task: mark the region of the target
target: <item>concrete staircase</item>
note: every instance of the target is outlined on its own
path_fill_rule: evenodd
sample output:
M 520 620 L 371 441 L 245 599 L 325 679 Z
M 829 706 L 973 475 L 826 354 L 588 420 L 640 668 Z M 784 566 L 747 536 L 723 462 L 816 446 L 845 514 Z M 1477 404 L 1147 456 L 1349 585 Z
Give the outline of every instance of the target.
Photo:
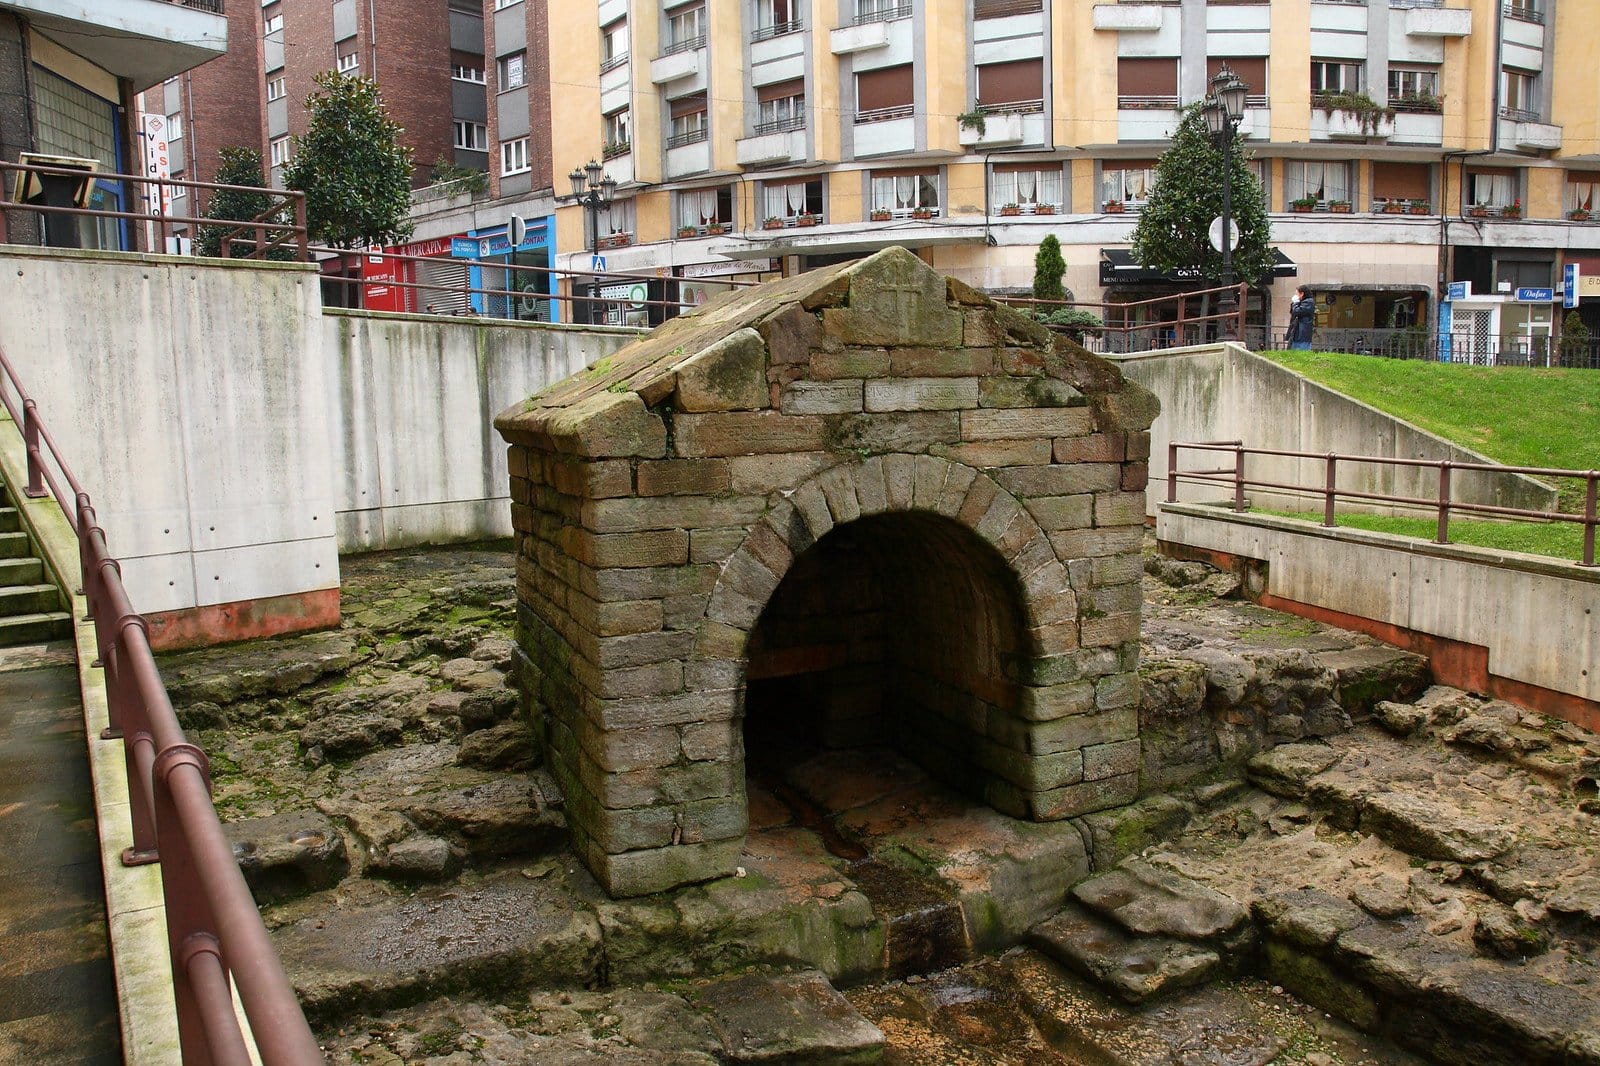
M 72 624 L 60 590 L 50 582 L 28 534 L 22 527 L 19 513 L 7 485 L 0 483 L 0 647 L 39 643 L 72 636 Z

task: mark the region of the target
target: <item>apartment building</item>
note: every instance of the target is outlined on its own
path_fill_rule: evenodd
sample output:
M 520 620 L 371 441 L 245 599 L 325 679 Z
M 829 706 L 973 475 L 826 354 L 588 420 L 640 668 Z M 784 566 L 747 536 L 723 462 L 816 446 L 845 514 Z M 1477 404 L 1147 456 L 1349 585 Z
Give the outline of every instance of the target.
M 15 163 L 24 152 L 94 160 L 101 174 L 139 174 L 144 170 L 139 130 L 132 118 L 138 93 L 224 53 L 234 31 L 221 14 L 221 0 L 83 0 L 68 6 L 47 0 L 0 0 L 0 158 Z M 143 247 L 141 229 L 124 219 L 84 218 L 78 221 L 74 241 L 84 247 L 130 250 Z M 142 195 L 128 183 L 102 178 L 93 181 L 87 205 L 98 210 L 143 212 Z M 12 243 L 36 243 L 42 235 L 37 217 L 13 215 L 2 238 Z
M 1554 287 L 1565 262 L 1600 271 L 1600 222 L 1590 220 L 1600 169 L 1593 7 L 1574 0 L 1167 0 L 1148 2 L 1065 0 L 617 0 L 487 0 L 491 70 L 531 79 L 539 23 L 544 22 L 553 109 L 531 88 L 491 78 L 493 159 L 502 196 L 513 195 L 512 179 L 565 192 L 566 174 L 596 159 L 620 186 L 592 242 L 582 206 L 558 206 L 551 221 L 557 266 L 661 273 L 649 295 L 693 304 L 714 294 L 720 274 L 764 278 L 903 243 L 941 270 L 993 291 L 1026 287 L 1039 239 L 1054 232 L 1065 247 L 1068 286 L 1078 300 L 1129 301 L 1193 284 L 1141 269 L 1127 254 L 1128 239 L 1181 106 L 1201 98 L 1223 62 L 1251 85 L 1243 128 L 1268 200 L 1280 264 L 1251 306 L 1258 322 L 1282 321 L 1293 277 L 1321 292 L 1324 326 L 1395 327 L 1430 321 L 1446 282 L 1468 281 L 1475 298 L 1497 305 L 1482 328 L 1548 330 L 1553 308 L 1514 295 Z M 622 301 L 601 306 L 613 321 L 653 317 Z M 549 114 L 548 165 L 537 148 L 542 115 Z M 605 281 L 578 290 L 606 296 Z

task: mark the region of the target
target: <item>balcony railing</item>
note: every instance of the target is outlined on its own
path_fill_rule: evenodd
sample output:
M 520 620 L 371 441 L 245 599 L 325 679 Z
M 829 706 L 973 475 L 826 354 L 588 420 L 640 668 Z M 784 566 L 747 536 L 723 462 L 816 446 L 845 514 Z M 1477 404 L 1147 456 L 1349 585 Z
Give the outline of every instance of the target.
M 1443 109 L 1443 99 L 1433 94 L 1416 93 L 1410 94 L 1390 95 L 1388 106 L 1397 112 L 1440 114 Z
M 806 119 L 804 115 L 799 115 L 757 123 L 753 129 L 752 136 L 761 136 L 776 133 L 790 132 L 806 128 Z
M 803 20 L 797 18 L 786 21 L 758 27 L 752 32 L 750 40 L 754 43 L 793 33 L 800 32 L 803 28 Z
M 707 37 L 704 33 L 695 37 L 668 43 L 663 49 L 661 53 L 663 57 L 700 49 L 706 47 Z
M 974 19 L 978 20 L 1034 13 L 1043 11 L 1043 0 L 975 0 L 974 9 Z
M 165 2 L 218 14 L 224 14 L 223 0 L 165 0 Z
M 854 120 L 855 124 L 861 124 L 910 117 L 914 114 L 914 105 L 906 104 L 859 111 L 855 115 Z
M 627 141 L 605 144 L 602 148 L 602 158 L 607 160 L 627 154 L 631 151 L 631 143 Z
M 1508 106 L 1502 106 L 1499 111 L 1499 118 L 1520 122 L 1543 122 L 1542 116 L 1538 111 Z
M 623 66 L 627 64 L 629 60 L 629 53 L 624 52 L 603 61 L 600 66 L 599 73 L 603 74 Z
M 1533 23 L 1543 24 L 1545 17 L 1543 12 L 1535 5 L 1528 3 L 1517 3 L 1513 2 L 1504 4 L 1502 9 L 1505 16 Z
M 1044 109 L 1044 100 L 1040 99 L 988 104 L 978 104 L 976 110 L 986 115 L 1017 114 L 1024 114 L 1041 113 Z
M 1131 110 L 1154 109 L 1174 109 L 1178 107 L 1178 95 L 1145 95 L 1125 94 L 1118 96 L 1117 101 L 1119 109 Z
M 666 141 L 666 147 L 670 150 L 706 141 L 708 137 L 708 128 L 704 127 L 669 136 Z
M 913 4 L 906 3 L 891 7 L 882 7 L 867 11 L 859 11 L 853 18 L 853 25 L 863 25 L 877 22 L 892 21 L 910 17 L 913 13 Z

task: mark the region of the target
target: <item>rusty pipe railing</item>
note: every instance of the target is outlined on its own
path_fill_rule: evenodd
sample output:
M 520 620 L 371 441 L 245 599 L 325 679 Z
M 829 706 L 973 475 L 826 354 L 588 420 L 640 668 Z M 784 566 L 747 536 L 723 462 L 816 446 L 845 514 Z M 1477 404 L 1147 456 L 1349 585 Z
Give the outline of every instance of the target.
M 1171 334 L 1171 344 L 1149 344 L 1151 348 L 1178 346 L 1193 343 L 1185 334 L 1196 327 L 1203 332 L 1209 323 L 1216 323 L 1222 340 L 1242 341 L 1246 334 L 1246 316 L 1249 285 L 1242 282 L 1234 285 L 1212 287 L 1141 300 L 1118 303 L 1045 300 L 1029 297 L 998 296 L 996 301 L 1012 306 L 1047 311 L 1055 309 L 1097 311 L 1102 321 L 1100 325 L 1072 325 L 1051 327 L 1060 330 L 1107 338 L 1122 337 L 1123 345 L 1115 351 L 1136 351 L 1130 340 L 1139 333 L 1149 333 L 1159 340 L 1162 334 Z M 1237 303 L 1232 311 L 1197 314 L 1188 313 L 1188 300 L 1229 293 Z M 1175 318 L 1159 321 L 1135 322 L 1130 319 L 1142 309 L 1166 310 L 1174 309 Z
M 324 1061 L 246 885 L 212 802 L 208 764 L 204 753 L 186 740 L 170 701 L 149 644 L 147 623 L 133 608 L 89 496 L 70 469 L 4 351 L 0 349 L 0 404 L 22 425 L 27 452 L 28 496 L 42 497 L 47 484 L 78 538 L 83 587 L 104 673 L 110 724 L 101 739 L 122 738 L 129 784 L 134 839 L 121 858 L 127 866 L 160 861 L 181 1051 L 185 1066 L 247 1066 L 251 1061 L 233 1006 L 230 983 L 236 984 L 262 1062 L 269 1066 L 311 1066 Z
M 1323 526 L 1334 526 L 1336 501 L 1341 498 L 1434 511 L 1437 515 L 1435 543 L 1449 543 L 1449 521 L 1453 512 L 1501 518 L 1582 524 L 1583 544 L 1579 566 L 1595 566 L 1597 528 L 1600 524 L 1600 470 L 1507 466 L 1498 464 L 1246 447 L 1241 440 L 1201 442 L 1169 442 L 1167 460 L 1167 502 L 1177 502 L 1179 482 L 1230 486 L 1232 510 L 1246 510 L 1245 489 L 1255 488 L 1323 498 Z M 1525 475 L 1530 477 L 1579 479 L 1585 483 L 1583 514 L 1462 501 L 1454 498 L 1453 476 L 1456 471 Z M 1361 464 L 1438 471 L 1438 491 L 1432 498 L 1337 488 L 1337 470 L 1341 464 Z M 1246 456 L 1262 456 L 1321 461 L 1324 465 L 1322 485 L 1304 485 L 1246 477 Z M 1226 468 L 1184 470 L 1178 465 L 1181 450 L 1228 454 L 1233 462 Z

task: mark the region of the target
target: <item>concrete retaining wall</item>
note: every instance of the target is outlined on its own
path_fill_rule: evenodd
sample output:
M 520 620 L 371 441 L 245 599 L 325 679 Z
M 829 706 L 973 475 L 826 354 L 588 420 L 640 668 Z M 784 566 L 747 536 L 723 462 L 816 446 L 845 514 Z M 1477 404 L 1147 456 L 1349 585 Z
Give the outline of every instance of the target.
M 503 536 L 510 532 L 504 452 L 490 425 L 498 410 L 627 343 L 638 331 L 351 313 L 323 315 L 315 269 L 294 264 L 263 264 L 7 246 L 0 257 L 0 342 L 95 503 L 137 609 L 156 618 L 156 639 L 170 644 L 325 624 L 337 618 L 340 551 Z
M 1498 695 L 1560 715 L 1594 730 L 1600 723 L 1600 571 L 1553 559 L 1422 541 L 1344 528 L 1326 529 L 1313 524 L 1201 506 L 1163 504 L 1157 512 L 1157 536 L 1163 543 L 1267 564 L 1264 602 L 1359 628 L 1428 654 L 1441 681 Z
M 1162 412 L 1152 428 L 1148 514 L 1166 497 L 1167 445 L 1172 441 L 1242 440 L 1247 447 L 1467 462 L 1493 462 L 1485 457 L 1310 380 L 1236 345 L 1221 344 L 1112 356 L 1126 375 L 1152 391 L 1161 400 Z M 1533 509 L 1553 509 L 1557 493 L 1550 486 L 1520 475 L 1489 473 L 1455 473 L 1452 484 L 1452 499 Z M 1339 488 L 1431 499 L 1437 498 L 1438 471 L 1341 463 L 1338 474 Z M 1250 457 L 1246 477 L 1286 484 L 1322 486 L 1326 474 L 1323 460 Z M 1251 489 L 1247 494 L 1255 505 L 1280 510 L 1321 510 L 1321 496 L 1311 499 Z M 1184 450 L 1178 459 L 1183 469 L 1232 467 L 1232 455 Z M 1231 497 L 1231 490 L 1220 486 L 1180 485 L 1179 500 L 1216 500 Z M 1340 509 L 1397 513 L 1393 506 L 1367 506 L 1341 499 Z
M 329 310 L 324 316 L 322 334 L 334 387 L 334 464 L 339 550 L 344 552 L 511 536 L 506 449 L 490 423 L 499 411 L 613 352 L 639 335 L 637 330 L 545 325 Z

